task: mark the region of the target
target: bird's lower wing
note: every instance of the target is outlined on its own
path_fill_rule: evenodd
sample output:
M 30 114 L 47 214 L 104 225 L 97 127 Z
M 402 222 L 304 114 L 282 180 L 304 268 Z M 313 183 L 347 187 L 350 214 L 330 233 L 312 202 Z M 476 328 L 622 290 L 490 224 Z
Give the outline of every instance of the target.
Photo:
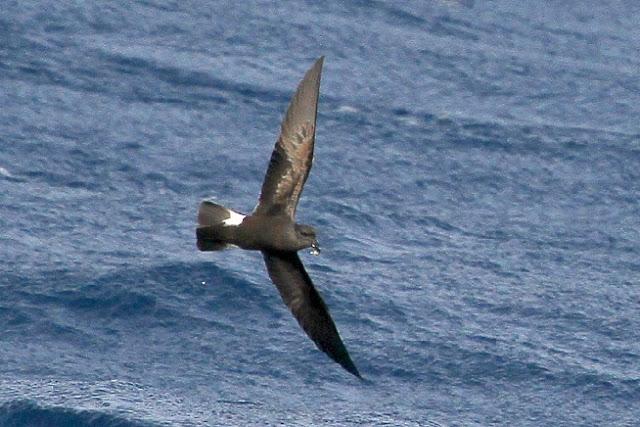
M 318 348 L 327 354 L 349 372 L 360 378 L 360 374 L 352 361 L 323 300 L 313 284 L 296 252 L 282 252 L 262 251 L 269 275 L 276 286 L 284 302 L 290 309 L 304 331 L 314 341 Z

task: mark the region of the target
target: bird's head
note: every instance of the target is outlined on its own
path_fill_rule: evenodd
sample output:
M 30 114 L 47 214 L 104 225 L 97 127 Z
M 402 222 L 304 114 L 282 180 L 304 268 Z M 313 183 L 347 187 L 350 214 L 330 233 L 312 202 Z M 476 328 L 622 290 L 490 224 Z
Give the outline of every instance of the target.
M 315 255 L 319 255 L 320 251 L 319 244 L 316 237 L 316 233 L 315 229 L 311 226 L 302 224 L 296 224 L 295 228 L 297 240 L 304 245 L 303 248 L 311 247 L 312 249 L 311 254 Z

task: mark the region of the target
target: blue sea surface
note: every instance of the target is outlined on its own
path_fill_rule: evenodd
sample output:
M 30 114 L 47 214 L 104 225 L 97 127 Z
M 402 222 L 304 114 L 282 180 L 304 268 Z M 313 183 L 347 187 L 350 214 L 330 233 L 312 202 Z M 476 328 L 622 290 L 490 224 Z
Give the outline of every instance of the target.
M 477 1 L 168 1 L 150 0 L 97 2 L 4 0 L 0 11 L 0 426 L 163 426 L 308 425 L 471 426 L 639 426 L 640 422 L 640 3 L 629 0 L 545 2 Z M 304 73 L 320 55 L 325 55 L 314 165 L 298 208 L 298 220 L 318 228 L 322 256 L 301 255 L 365 381 L 353 377 L 315 348 L 283 304 L 257 252 L 197 252 L 194 232 L 198 202 L 208 197 L 243 213 L 253 210 L 285 107 Z

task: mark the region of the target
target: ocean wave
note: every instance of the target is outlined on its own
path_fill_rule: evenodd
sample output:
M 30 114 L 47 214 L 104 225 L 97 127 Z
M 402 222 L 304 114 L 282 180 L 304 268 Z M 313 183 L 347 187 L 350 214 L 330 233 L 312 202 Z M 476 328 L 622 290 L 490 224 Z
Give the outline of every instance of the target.
M 97 411 L 79 410 L 74 408 L 41 406 L 37 402 L 28 400 L 15 400 L 0 405 L 0 426 L 5 427 L 62 427 L 66 426 L 87 427 L 153 427 L 155 424 L 128 419 L 124 417 L 110 413 Z

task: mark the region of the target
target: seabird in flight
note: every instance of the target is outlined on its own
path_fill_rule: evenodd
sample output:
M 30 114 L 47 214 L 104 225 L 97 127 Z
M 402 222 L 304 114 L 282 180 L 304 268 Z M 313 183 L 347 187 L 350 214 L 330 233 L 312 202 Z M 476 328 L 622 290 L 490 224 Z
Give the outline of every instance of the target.
M 312 165 L 316 124 L 317 110 L 321 72 L 324 58 L 320 57 L 305 75 L 291 101 L 281 126 L 281 131 L 270 160 L 257 205 L 251 215 L 244 215 L 209 201 L 203 201 L 200 205 L 198 214 L 197 245 L 201 251 L 218 251 L 232 244 L 245 250 L 261 250 L 270 277 L 277 288 L 284 302 L 289 308 L 302 328 L 321 350 L 354 376 L 361 377 L 346 348 L 323 300 L 315 288 L 296 251 L 311 247 L 313 254 L 319 254 L 319 248 L 314 227 L 295 223 L 296 207 Z

